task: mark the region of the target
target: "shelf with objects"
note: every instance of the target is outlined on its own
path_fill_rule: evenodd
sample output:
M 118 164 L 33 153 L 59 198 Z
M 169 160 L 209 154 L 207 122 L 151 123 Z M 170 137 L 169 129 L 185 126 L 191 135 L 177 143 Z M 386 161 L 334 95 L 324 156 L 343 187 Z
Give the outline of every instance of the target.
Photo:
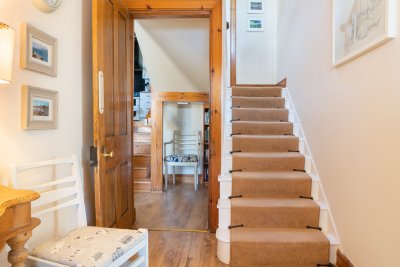
M 204 102 L 203 107 L 203 114 L 204 118 L 203 129 L 203 173 L 202 171 L 203 182 L 207 183 L 209 180 L 209 154 L 210 146 L 209 142 L 210 130 L 210 123 L 209 125 L 210 119 L 210 113 L 209 104 Z

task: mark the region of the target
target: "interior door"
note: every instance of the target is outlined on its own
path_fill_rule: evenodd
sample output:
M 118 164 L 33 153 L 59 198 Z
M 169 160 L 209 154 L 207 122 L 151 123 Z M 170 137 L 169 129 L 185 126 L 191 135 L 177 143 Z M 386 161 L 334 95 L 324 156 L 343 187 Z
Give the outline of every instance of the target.
M 130 17 L 122 5 L 120 0 L 93 0 L 93 102 L 94 124 L 94 141 L 97 152 L 98 163 L 95 169 L 95 197 L 96 225 L 105 227 L 130 228 L 134 225 L 134 218 L 132 164 L 132 136 L 131 129 L 132 125 L 131 114 L 133 91 L 130 85 L 130 67 L 129 63 L 130 53 L 130 43 L 132 39 L 130 34 Z

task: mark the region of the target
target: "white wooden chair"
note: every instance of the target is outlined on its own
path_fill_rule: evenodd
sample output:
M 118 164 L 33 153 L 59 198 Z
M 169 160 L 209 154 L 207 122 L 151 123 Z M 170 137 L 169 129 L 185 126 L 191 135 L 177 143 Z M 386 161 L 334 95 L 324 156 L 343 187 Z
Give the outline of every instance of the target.
M 32 203 L 32 217 L 46 217 L 46 221 L 42 218 L 42 223 L 48 222 L 48 216 L 55 216 L 66 211 L 68 207 L 76 207 L 76 218 L 66 217 L 59 218 L 56 226 L 53 222 L 54 228 L 62 228 L 58 224 L 76 222 L 76 230 L 64 233 L 56 233 L 62 237 L 48 241 L 32 249 L 28 258 L 29 266 L 105 266 L 109 267 L 126 266 L 148 266 L 148 229 L 131 230 L 96 227 L 88 227 L 84 202 L 82 182 L 77 157 L 72 157 L 26 164 L 10 165 L 11 183 L 14 188 L 34 190 L 41 193 L 41 197 Z M 36 182 L 35 175 L 50 174 L 52 182 Z M 68 169 L 71 175 L 64 178 L 56 177 L 60 168 Z M 44 237 L 56 231 L 48 227 L 40 230 L 42 234 L 37 237 Z M 135 260 L 129 260 L 136 254 Z M 30 186 L 19 186 L 25 184 Z
M 165 170 L 164 180 L 165 184 L 165 190 L 169 189 L 168 188 L 168 167 L 172 165 L 173 175 L 173 185 L 176 181 L 175 172 L 175 166 L 188 167 L 194 167 L 194 183 L 195 191 L 197 190 L 199 182 L 198 173 L 198 168 L 201 164 L 202 158 L 201 159 L 202 143 L 201 132 L 199 131 L 184 132 L 178 131 L 174 131 L 173 136 L 173 140 L 164 143 L 163 157 Z M 167 145 L 172 144 L 172 155 L 166 155 L 167 151 Z

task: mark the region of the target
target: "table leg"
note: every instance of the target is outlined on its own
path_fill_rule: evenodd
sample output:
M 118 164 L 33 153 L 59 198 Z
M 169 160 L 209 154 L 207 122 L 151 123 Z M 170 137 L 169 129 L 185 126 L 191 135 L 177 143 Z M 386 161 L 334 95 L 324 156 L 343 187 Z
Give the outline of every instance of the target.
M 7 244 L 10 246 L 11 250 L 8 255 L 8 260 L 12 265 L 12 267 L 25 267 L 25 261 L 28 256 L 28 250 L 24 247 L 26 242 L 32 235 L 32 231 L 27 231 L 7 240 Z

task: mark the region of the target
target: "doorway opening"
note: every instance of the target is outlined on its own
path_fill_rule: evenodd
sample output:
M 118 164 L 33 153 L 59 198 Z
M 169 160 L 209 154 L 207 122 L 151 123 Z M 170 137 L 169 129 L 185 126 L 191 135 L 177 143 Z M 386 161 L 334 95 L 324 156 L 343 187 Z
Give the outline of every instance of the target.
M 133 169 L 135 196 L 136 219 L 135 228 L 187 230 L 208 230 L 209 172 L 208 168 L 209 150 L 209 94 L 210 90 L 209 49 L 209 18 L 152 18 L 150 19 L 138 19 L 133 22 L 135 31 L 134 64 L 135 75 L 134 86 L 134 125 L 133 138 L 134 142 Z M 162 155 L 163 163 L 157 171 L 162 174 L 162 193 L 157 184 L 157 177 L 152 172 L 152 162 Z M 162 148 L 152 152 L 153 135 L 162 137 Z M 152 114 L 157 113 L 154 124 Z M 161 119 L 158 127 L 152 127 Z

